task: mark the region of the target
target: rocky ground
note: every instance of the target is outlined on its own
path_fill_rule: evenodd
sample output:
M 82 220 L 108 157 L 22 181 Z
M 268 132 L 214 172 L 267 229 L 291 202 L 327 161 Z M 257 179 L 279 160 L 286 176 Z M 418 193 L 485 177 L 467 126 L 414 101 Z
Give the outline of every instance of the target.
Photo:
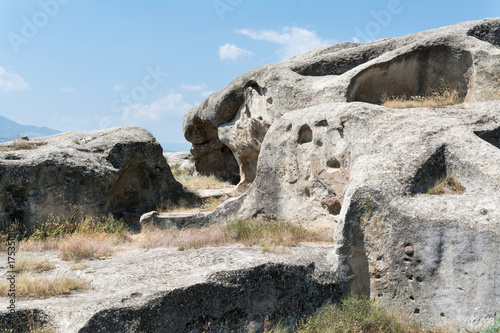
M 88 290 L 45 299 L 18 300 L 17 309 L 35 309 L 48 316 L 50 325 L 58 332 L 201 332 L 210 326 L 212 330 L 229 332 L 232 328 L 238 331 L 247 326 L 262 327 L 266 317 L 275 322 L 281 318 L 311 314 L 320 303 L 340 296 L 338 287 L 330 271 L 332 246 L 306 246 L 286 249 L 288 254 L 265 253 L 259 248 L 236 246 L 231 246 L 180 251 L 169 248 L 147 250 L 135 249 L 119 252 L 111 258 L 84 262 L 89 266 L 80 270 L 69 270 L 74 263 L 62 261 L 54 251 L 31 254 L 39 258 L 44 258 L 55 264 L 56 268 L 39 274 L 44 277 L 68 276 L 81 278 L 90 285 Z M 4 279 L 7 271 L 5 265 L 1 270 L 0 276 Z M 0 322 L 7 319 L 5 314 L 0 317 Z M 0 298 L 3 305 L 8 299 Z

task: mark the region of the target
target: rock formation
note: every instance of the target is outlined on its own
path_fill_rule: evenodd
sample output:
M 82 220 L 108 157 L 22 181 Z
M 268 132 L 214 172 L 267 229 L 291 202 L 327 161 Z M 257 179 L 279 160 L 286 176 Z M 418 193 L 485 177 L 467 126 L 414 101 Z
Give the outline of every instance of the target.
M 179 195 L 182 191 L 182 185 L 176 182 L 162 153 L 162 149 L 153 136 L 145 130 L 137 127 L 122 127 L 94 132 L 69 132 L 22 142 L 8 142 L 0 145 L 0 219 L 4 221 L 17 219 L 27 226 L 37 222 L 44 222 L 50 214 L 62 218 L 71 214 L 71 210 L 76 208 L 89 215 L 98 215 L 111 213 L 116 217 L 122 217 L 131 222 L 137 223 L 140 215 L 153 209 L 160 200 Z M 14 150 L 21 144 L 25 144 L 24 149 Z
M 480 21 L 468 22 L 398 38 L 386 39 L 366 44 L 344 43 L 314 49 L 278 63 L 259 67 L 237 78 L 223 90 L 208 97 L 204 103 L 189 110 L 184 119 L 183 128 L 186 139 L 192 143 L 192 153 L 195 159 L 197 171 L 203 174 L 214 174 L 227 180 L 241 179 L 240 188 L 246 190 L 255 177 L 257 159 L 262 141 L 269 126 L 287 112 L 306 107 L 325 103 L 361 101 L 378 104 L 384 96 L 412 96 L 424 93 L 428 88 L 437 87 L 444 84 L 457 87 L 467 102 L 484 101 L 499 98 L 500 70 L 498 52 L 500 27 L 498 18 Z
M 194 152 L 216 142 L 230 148 L 239 166 L 241 179 L 240 188 L 248 191 L 238 198 L 230 200 L 211 213 L 201 216 L 183 217 L 179 220 L 158 214 L 151 219 L 156 223 L 182 224 L 189 220 L 191 224 L 213 223 L 236 216 L 276 215 L 303 222 L 312 226 L 333 225 L 335 246 L 333 270 L 341 280 L 350 282 L 347 290 L 399 303 L 423 320 L 436 323 L 443 319 L 454 321 L 461 329 L 491 323 L 500 300 L 500 209 L 500 102 L 487 102 L 500 99 L 500 19 L 486 19 L 366 44 L 343 43 L 309 51 L 277 64 L 267 65 L 248 72 L 186 114 L 183 125 L 186 138 L 192 142 Z M 442 85 L 457 89 L 465 104 L 441 108 L 391 109 L 377 105 L 387 96 L 415 96 Z M 428 191 L 438 180 L 452 176 L 466 189 L 464 194 L 429 195 Z M 197 165 L 205 163 L 205 154 L 195 155 Z

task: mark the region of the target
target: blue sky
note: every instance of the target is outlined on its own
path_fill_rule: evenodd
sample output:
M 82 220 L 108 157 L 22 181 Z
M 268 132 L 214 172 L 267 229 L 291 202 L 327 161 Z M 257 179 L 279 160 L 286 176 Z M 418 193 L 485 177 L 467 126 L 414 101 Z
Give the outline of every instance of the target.
M 48 127 L 64 131 L 75 130 L 93 130 L 124 125 L 139 125 L 151 131 L 160 142 L 185 143 L 181 127 L 183 115 L 189 108 L 202 102 L 208 94 L 222 89 L 236 77 L 258 66 L 278 61 L 307 49 L 343 41 L 365 42 L 388 37 L 395 37 L 465 21 L 500 16 L 500 1 L 358 0 L 303 1 L 223 0 L 196 1 L 124 0 L 0 0 L 0 114 L 19 123 Z

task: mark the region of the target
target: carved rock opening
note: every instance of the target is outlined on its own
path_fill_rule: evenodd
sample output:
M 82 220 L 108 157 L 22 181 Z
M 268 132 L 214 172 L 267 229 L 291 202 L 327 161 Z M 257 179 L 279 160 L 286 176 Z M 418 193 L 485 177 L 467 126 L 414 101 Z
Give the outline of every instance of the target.
M 310 127 L 307 125 L 303 125 L 299 130 L 298 139 L 298 143 L 301 144 L 307 143 L 312 141 L 313 137 L 312 131 Z
M 459 96 L 465 98 L 468 90 L 469 70 L 472 65 L 472 58 L 471 53 L 446 45 L 420 47 L 410 52 L 398 56 L 389 61 L 377 64 L 365 69 L 355 76 L 348 87 L 348 102 L 358 101 L 376 104 L 380 104 L 385 97 L 424 96 L 434 89 L 442 89 L 447 87 L 458 90 Z

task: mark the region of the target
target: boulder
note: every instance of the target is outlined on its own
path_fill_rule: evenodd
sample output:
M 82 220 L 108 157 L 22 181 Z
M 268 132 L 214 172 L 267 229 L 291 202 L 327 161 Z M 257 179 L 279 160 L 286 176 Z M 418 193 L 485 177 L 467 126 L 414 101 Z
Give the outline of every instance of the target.
M 178 170 L 187 174 L 193 174 L 195 171 L 194 159 L 191 154 L 192 153 L 186 152 L 173 152 L 171 153 L 165 153 L 163 154 L 166 159 L 169 166 L 173 169 L 177 168 Z
M 263 139 L 270 125 L 285 114 L 296 109 L 327 103 L 360 101 L 377 104 L 386 96 L 413 96 L 444 85 L 456 87 L 460 95 L 468 102 L 476 102 L 498 99 L 500 82 L 500 19 L 487 19 L 479 21 L 473 21 L 396 38 L 390 38 L 366 44 L 344 43 L 314 49 L 281 62 L 257 68 L 237 78 L 224 89 L 211 95 L 201 105 L 191 108 L 184 117 L 183 127 L 185 138 L 193 144 L 191 149 L 198 172 L 205 174 L 214 174 L 226 180 L 240 180 L 240 190 L 244 191 L 255 178 L 257 161 Z
M 69 217 L 77 211 L 90 215 L 112 214 L 118 218 L 137 223 L 141 214 L 153 209 L 159 201 L 182 194 L 182 185 L 173 178 L 169 166 L 162 154 L 162 148 L 152 135 L 142 128 L 128 126 L 92 132 L 69 132 L 41 138 L 30 139 L 21 147 L 22 142 L 10 142 L 0 144 L 0 221 L 17 220 L 28 227 L 37 222 L 44 222 L 51 215 L 58 218 Z

